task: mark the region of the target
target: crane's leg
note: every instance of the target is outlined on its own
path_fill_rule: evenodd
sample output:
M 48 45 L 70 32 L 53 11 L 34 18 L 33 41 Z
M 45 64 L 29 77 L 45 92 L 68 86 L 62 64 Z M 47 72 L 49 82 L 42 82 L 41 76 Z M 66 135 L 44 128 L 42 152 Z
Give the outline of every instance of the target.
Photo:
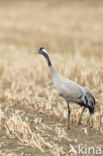
M 70 115 L 71 111 L 70 113 L 70 107 L 68 102 L 68 129 L 70 129 Z
M 87 121 L 87 124 L 89 127 L 90 123 L 91 114 L 90 114 Z
M 84 107 L 81 114 L 78 124 L 78 127 L 81 123 L 81 121 L 83 113 L 85 109 L 85 107 Z

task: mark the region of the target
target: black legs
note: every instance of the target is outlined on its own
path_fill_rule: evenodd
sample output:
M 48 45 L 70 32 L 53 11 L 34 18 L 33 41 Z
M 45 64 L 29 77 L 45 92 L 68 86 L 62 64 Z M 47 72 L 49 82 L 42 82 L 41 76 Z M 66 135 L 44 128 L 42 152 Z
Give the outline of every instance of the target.
M 84 107 L 81 114 L 78 124 L 78 127 L 81 123 L 81 121 L 83 113 L 85 109 L 85 107 Z
M 71 113 L 70 109 L 69 102 L 67 102 L 68 110 L 68 129 L 70 129 L 70 113 Z M 83 109 L 81 113 L 80 118 L 78 123 L 78 127 L 81 123 L 81 121 L 85 108 L 84 106 Z
M 70 129 L 70 107 L 68 102 L 68 129 Z

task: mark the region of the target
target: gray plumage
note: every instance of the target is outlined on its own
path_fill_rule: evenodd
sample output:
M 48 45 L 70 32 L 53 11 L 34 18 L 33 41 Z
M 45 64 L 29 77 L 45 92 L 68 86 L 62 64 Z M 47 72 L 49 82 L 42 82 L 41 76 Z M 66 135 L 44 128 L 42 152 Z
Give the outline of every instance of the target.
M 94 112 L 95 99 L 89 88 L 85 87 L 83 87 L 72 81 L 66 78 L 65 78 L 56 71 L 52 64 L 48 55 L 48 53 L 45 49 L 41 47 L 39 50 L 39 54 L 43 55 L 46 59 L 48 63 L 49 69 L 50 67 L 52 81 L 55 88 L 60 96 L 64 98 L 67 103 L 68 107 L 68 129 L 69 127 L 70 114 L 70 110 L 69 103 L 72 102 L 73 102 L 79 105 L 84 107 L 79 120 L 79 124 L 81 123 L 81 119 L 84 111 L 86 107 L 87 109 L 88 107 L 90 114 L 93 114 Z

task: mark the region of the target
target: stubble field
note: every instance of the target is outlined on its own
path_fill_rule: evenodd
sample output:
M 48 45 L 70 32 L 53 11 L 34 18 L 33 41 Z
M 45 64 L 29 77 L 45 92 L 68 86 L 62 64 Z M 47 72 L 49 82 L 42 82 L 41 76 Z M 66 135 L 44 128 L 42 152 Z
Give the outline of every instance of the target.
M 76 155 L 76 153 L 70 152 L 70 145 L 74 146 L 77 150 L 79 144 L 85 145 L 88 147 L 92 146 L 101 148 L 103 153 L 103 76 L 103 22 L 102 18 L 103 16 L 102 1 L 85 1 L 76 1 L 72 2 L 62 1 L 5 1 L 6 2 L 0 1 L 0 156 L 37 156 L 41 155 L 45 156 L 52 155 L 60 156 L 69 155 Z M 83 116 L 82 125 L 78 128 L 77 123 L 82 109 L 75 104 L 71 104 L 71 129 L 67 131 L 67 106 L 65 102 L 57 93 L 53 87 L 51 82 L 50 73 L 47 63 L 43 57 L 38 55 L 33 55 L 32 47 L 33 49 L 39 48 L 41 46 L 45 47 L 48 51 L 53 64 L 58 72 L 81 85 L 89 87 L 95 96 L 96 100 L 95 114 L 91 118 L 89 127 L 87 124 L 87 120 L 89 116 L 88 110 L 86 110 Z

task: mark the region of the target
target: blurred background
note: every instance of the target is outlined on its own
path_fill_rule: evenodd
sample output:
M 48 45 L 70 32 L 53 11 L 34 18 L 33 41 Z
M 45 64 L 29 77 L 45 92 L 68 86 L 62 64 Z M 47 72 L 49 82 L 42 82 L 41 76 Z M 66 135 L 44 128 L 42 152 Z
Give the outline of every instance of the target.
M 102 29 L 103 25 L 103 21 L 102 19 L 103 15 L 102 0 L 45 0 L 28 0 L 24 1 L 24 0 L 19 1 L 15 0 L 0 0 L 0 37 L 1 47 L 13 46 L 30 48 L 32 47 L 37 48 L 41 46 L 46 47 L 49 51 L 56 52 L 80 52 L 86 55 L 90 53 L 95 54 L 99 53 L 101 56 L 103 44 L 103 33 Z

